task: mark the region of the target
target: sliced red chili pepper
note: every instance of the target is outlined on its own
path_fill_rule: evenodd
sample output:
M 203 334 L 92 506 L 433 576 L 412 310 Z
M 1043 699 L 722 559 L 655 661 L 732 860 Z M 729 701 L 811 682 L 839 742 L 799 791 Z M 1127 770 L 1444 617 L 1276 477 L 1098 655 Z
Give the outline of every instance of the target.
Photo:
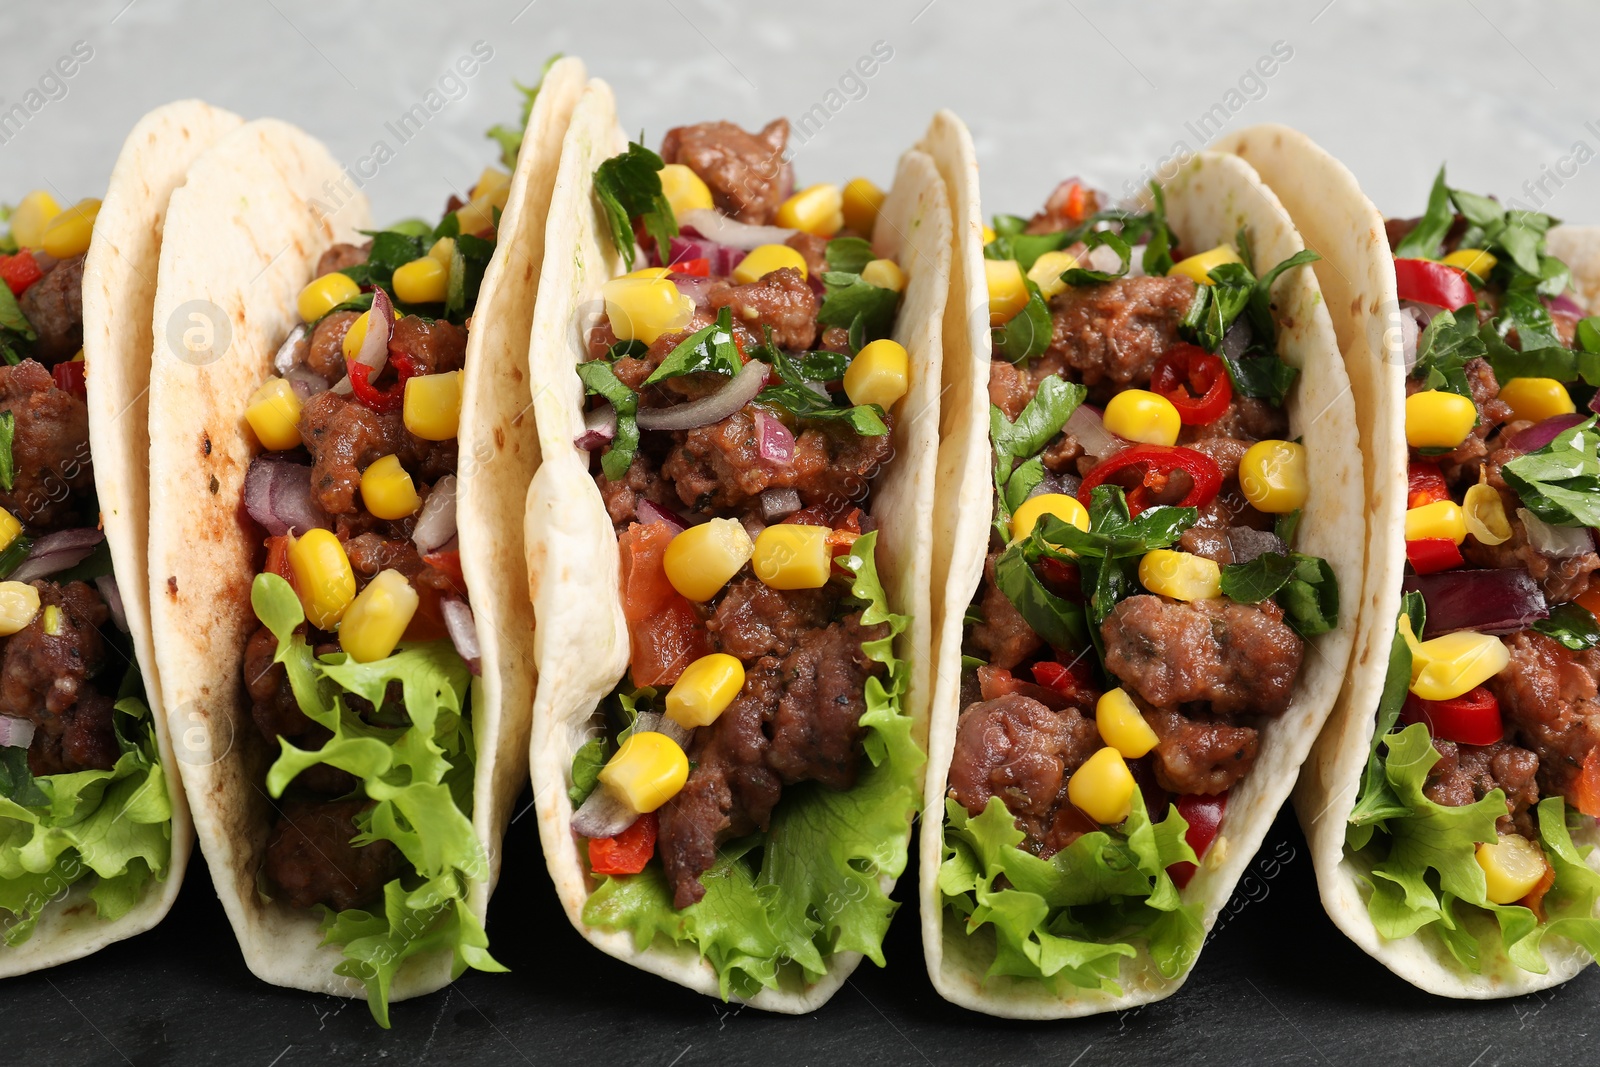
M 292 583 L 292 572 L 287 555 L 289 539 L 287 535 L 268 536 L 264 542 L 267 554 L 262 573 L 275 574 Z
M 404 398 L 404 381 L 398 379 L 387 389 L 379 390 L 370 383 L 372 368 L 360 362 L 351 361 L 346 365 L 353 393 L 362 404 L 380 414 L 391 413 L 401 409 Z
M 1397 294 L 1400 299 L 1438 306 L 1452 311 L 1477 301 L 1464 269 L 1431 260 L 1413 259 L 1394 260 L 1397 288 Z
M 677 261 L 670 265 L 670 270 L 675 273 L 698 277 L 709 277 L 710 271 L 710 259 L 705 257 Z
M 1228 794 L 1224 792 L 1213 796 L 1190 794 L 1180 795 L 1175 802 L 1178 812 L 1189 825 L 1184 837 L 1198 858 L 1203 858 L 1217 835 L 1226 811 Z M 1166 869 L 1179 889 L 1187 885 L 1197 871 L 1197 865 L 1186 860 L 1171 865 Z
M 1098 464 L 1083 478 L 1077 497 L 1088 508 L 1093 488 L 1108 483 L 1120 486 L 1125 492 L 1130 514 L 1135 516 L 1158 503 L 1173 503 L 1181 507 L 1203 508 L 1215 498 L 1222 484 L 1222 473 L 1216 462 L 1203 453 L 1185 447 L 1139 444 L 1119 452 Z M 1178 473 L 1185 475 L 1191 484 L 1178 501 L 1159 500 L 1168 490 L 1172 476 Z
M 659 820 L 655 811 L 641 816 L 625 830 L 610 838 L 591 839 L 587 842 L 591 872 L 597 875 L 617 875 L 636 874 L 642 871 L 654 853 Z
M 14 295 L 19 296 L 35 283 L 43 277 L 43 272 L 32 254 L 26 250 L 13 255 L 0 257 L 0 279 L 3 279 Z
M 1226 412 L 1232 398 L 1232 384 L 1222 359 L 1195 345 L 1180 343 L 1171 348 L 1154 367 L 1150 390 L 1166 397 L 1177 410 L 1183 425 L 1205 425 L 1215 421 Z
M 1418 722 L 1425 723 L 1434 737 L 1469 745 L 1488 745 L 1502 740 L 1504 729 L 1498 699 L 1485 687 L 1481 685 L 1458 697 L 1446 700 L 1427 700 L 1408 692 L 1400 718 L 1409 725 Z
M 56 388 L 83 398 L 87 397 L 86 380 L 86 366 L 83 360 L 72 360 L 54 365 L 51 372 Z
M 1408 470 L 1408 509 L 1413 509 L 1440 501 L 1449 499 L 1449 491 L 1437 461 L 1423 459 L 1411 461 Z
M 1422 575 L 1434 573 L 1462 565 L 1464 561 L 1458 546 L 1449 538 L 1425 538 L 1406 541 L 1406 556 L 1416 573 Z

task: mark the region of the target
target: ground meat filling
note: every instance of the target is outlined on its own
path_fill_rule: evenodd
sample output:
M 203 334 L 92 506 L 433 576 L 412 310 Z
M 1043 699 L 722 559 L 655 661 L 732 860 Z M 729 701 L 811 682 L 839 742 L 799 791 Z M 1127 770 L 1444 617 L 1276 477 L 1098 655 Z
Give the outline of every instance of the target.
M 48 365 L 72 359 L 83 345 L 82 286 L 86 254 L 81 254 L 55 263 L 17 298 L 17 303 L 38 338 L 32 345 L 33 357 Z
M 363 797 L 336 801 L 291 801 L 283 803 L 267 844 L 264 872 L 283 899 L 296 908 L 309 908 L 320 904 L 339 911 L 379 901 L 385 884 L 400 871 L 402 856 L 390 841 L 380 839 L 358 847 L 351 840 L 360 832 L 354 819 L 373 804 Z
M 1157 361 L 1178 341 L 1177 328 L 1195 296 L 1196 284 L 1186 276 L 1121 278 L 1101 285 L 1069 286 L 1049 302 L 1054 328 L 1050 347 L 1035 363 L 1032 373 L 1035 381 L 1068 367 L 1078 373 L 1072 378 L 1092 388 L 1103 385 L 1120 389 L 1137 382 L 1148 382 Z
M 1537 778 L 1541 760 L 1534 752 L 1503 741 L 1484 746 L 1458 744 L 1451 741 L 1435 738 L 1432 742 L 1441 759 L 1430 769 L 1423 792 L 1431 801 L 1446 806 L 1464 806 L 1481 800 L 1495 789 L 1503 789 L 1508 813 L 1497 821 L 1498 833 L 1518 833 L 1537 839 L 1537 834 L 1531 809 L 1538 804 L 1540 793 Z
M 1590 751 L 1600 742 L 1600 690 L 1596 690 L 1600 669 L 1600 648 L 1574 652 L 1548 637 L 1533 631 L 1523 631 L 1501 639 L 1510 652 L 1510 664 L 1486 684 L 1498 699 L 1507 729 L 1537 757 L 1538 782 L 1543 795 L 1562 795 L 1575 802 L 1578 776 Z
M 86 490 L 93 486 L 87 406 L 81 397 L 58 388 L 50 371 L 30 358 L 15 365 L 0 365 L 0 412 L 10 412 L 14 421 L 12 448 L 14 478 L 11 490 L 0 489 L 0 504 L 29 527 L 48 529 L 95 524 L 96 516 L 86 513 Z
M 1145 711 L 1144 717 L 1160 740 L 1152 753 L 1156 780 L 1163 788 L 1175 793 L 1215 795 L 1230 789 L 1249 772 L 1257 755 L 1258 733 L 1253 727 L 1235 724 L 1228 716 L 1215 714 L 1191 718 L 1170 707 Z
M 660 155 L 665 164 L 678 163 L 688 166 L 707 184 L 717 208 L 741 222 L 760 225 L 771 224 L 781 203 L 793 189 L 792 167 L 783 159 L 790 127 L 787 119 L 779 118 L 769 123 L 757 134 L 751 134 L 729 122 L 719 121 L 669 129 L 663 140 Z
M 36 731 L 28 750 L 31 773 L 43 775 L 91 769 L 110 770 L 120 754 L 112 723 L 113 699 L 109 692 L 120 679 L 120 671 L 115 670 L 100 628 L 109 621 L 109 609 L 95 588 L 83 582 L 55 583 L 40 579 L 30 583 L 39 593 L 41 608 L 27 626 L 4 640 L 0 653 L 0 715 L 32 721 Z
M 298 428 L 312 462 L 312 492 L 314 501 L 330 516 L 362 512 L 357 495 L 362 471 L 377 459 L 393 453 L 414 477 L 430 482 L 454 472 L 457 453 L 456 441 L 428 442 L 407 431 L 401 411 L 379 414 L 352 397 L 328 391 L 312 397 L 303 404 Z

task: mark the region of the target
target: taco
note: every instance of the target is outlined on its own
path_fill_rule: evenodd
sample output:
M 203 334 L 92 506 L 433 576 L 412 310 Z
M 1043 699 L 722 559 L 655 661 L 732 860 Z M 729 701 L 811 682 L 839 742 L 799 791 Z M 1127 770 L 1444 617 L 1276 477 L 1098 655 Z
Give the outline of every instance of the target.
M 366 202 L 319 143 L 279 121 L 250 122 L 202 156 L 168 218 L 155 321 L 199 315 L 202 325 L 157 348 L 151 386 L 151 496 L 179 504 L 159 511 L 150 530 L 153 610 L 165 705 L 194 738 L 182 769 L 202 847 L 248 966 L 272 984 L 365 998 L 385 1026 L 390 1002 L 440 988 L 467 967 L 498 971 L 482 926 L 511 804 L 523 780 L 531 691 L 532 611 L 517 585 L 520 509 L 503 491 L 532 477 L 525 351 L 556 154 L 584 75 L 581 63 L 561 60 L 529 95 L 522 139 L 507 138 L 504 170 L 487 167 L 465 202 L 452 196 L 442 220 L 369 229 Z
M 907 152 L 886 195 L 865 179 L 795 190 L 781 118 L 753 134 L 725 121 L 669 129 L 658 154 L 624 139 L 609 87 L 593 81 L 578 108 L 561 158 L 530 354 L 543 462 L 529 491 L 526 539 L 539 671 L 530 759 L 545 853 L 559 896 L 576 928 L 605 952 L 691 988 L 776 1011 L 808 1012 L 831 996 L 863 955 L 879 962 L 919 792 L 926 724 L 933 477 L 938 433 L 938 369 L 951 240 L 945 188 L 927 154 Z
M 145 446 L 144 385 L 148 381 L 154 283 L 166 206 L 194 158 L 241 120 L 195 100 L 163 106 L 139 121 L 124 143 L 102 200 L 87 199 L 63 210 L 50 193 L 36 190 L 11 209 L 0 274 L 0 480 L 0 758 L 0 975 L 20 974 L 73 959 L 150 928 L 164 916 L 179 892 L 193 836 L 155 680 L 145 569 L 148 500 L 137 472 Z
M 952 562 L 936 597 L 939 627 L 921 846 L 924 947 L 933 984 L 946 999 L 989 1014 L 1029 1019 L 1078 1016 L 1161 999 L 1183 983 L 1212 924 L 1263 840 L 1338 692 L 1350 653 L 1361 573 L 1361 473 L 1349 390 L 1307 251 L 1275 198 L 1237 158 L 1203 153 L 1139 204 L 1117 208 L 1075 179 L 1060 184 L 1032 218 L 1002 215 L 983 233 L 970 140 L 953 118 L 940 118 L 926 141 L 957 193 L 959 258 L 971 294 L 961 305 L 976 322 L 947 331 L 946 379 L 965 376 L 963 417 L 951 419 L 936 511 Z
M 1260 170 L 1327 258 L 1332 315 L 1340 334 L 1374 339 L 1346 356 L 1360 407 L 1365 458 L 1380 497 L 1368 513 L 1372 556 L 1363 626 L 1373 656 L 1363 701 L 1346 701 L 1329 723 L 1296 798 L 1329 915 L 1354 942 L 1397 974 L 1428 992 L 1463 998 L 1507 997 L 1548 987 L 1574 976 L 1600 949 L 1600 861 L 1592 851 L 1600 812 L 1599 569 L 1592 528 L 1600 525 L 1600 441 L 1593 414 L 1600 336 L 1585 311 L 1600 279 L 1584 233 L 1565 233 L 1546 215 L 1449 186 L 1441 168 L 1420 218 L 1383 220 L 1346 169 L 1298 132 L 1269 125 L 1239 132 L 1224 143 Z

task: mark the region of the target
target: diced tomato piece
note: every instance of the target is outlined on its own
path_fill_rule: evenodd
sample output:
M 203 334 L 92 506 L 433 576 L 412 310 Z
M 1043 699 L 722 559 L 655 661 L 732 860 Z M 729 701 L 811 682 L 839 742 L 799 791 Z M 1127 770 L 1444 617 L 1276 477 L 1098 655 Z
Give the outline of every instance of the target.
M 0 256 L 0 280 L 3 280 L 15 296 L 19 296 L 43 276 L 43 272 L 31 253 L 25 250 L 9 256 Z
M 1600 584 L 1592 584 L 1586 591 L 1575 598 L 1574 602 L 1600 618 Z
M 1087 708 L 1095 698 L 1093 692 L 1080 689 L 1071 692 L 1052 686 L 1025 681 L 1007 670 L 986 665 L 976 668 L 981 698 L 986 701 L 1012 695 L 1024 696 L 1036 700 L 1054 710 L 1063 710 L 1069 707 Z M 1034 675 L 1038 677 L 1036 666 Z
M 462 570 L 460 550 L 449 550 L 430 553 L 423 557 L 423 562 L 447 577 L 452 585 L 464 596 L 466 592 L 466 585 Z
M 442 606 L 444 595 L 430 583 L 413 583 L 419 599 L 417 608 L 403 635 L 403 640 L 410 642 L 423 642 L 444 639 L 448 634 Z
M 1462 565 L 1464 561 L 1458 546 L 1449 538 L 1424 538 L 1406 542 L 1406 557 L 1418 575 L 1434 573 Z
M 978 667 L 976 671 L 983 700 L 987 701 L 1015 693 L 1020 683 L 1009 670 L 984 665 Z
M 627 875 L 641 872 L 653 855 L 657 838 L 658 818 L 654 811 L 641 816 L 625 830 L 611 838 L 592 839 L 587 842 L 591 872 L 597 875 Z
M 675 262 L 669 266 L 672 272 L 697 277 L 709 277 L 710 269 L 710 262 L 708 258 L 702 257 Z
M 664 554 L 674 532 L 666 523 L 633 524 L 619 537 L 622 563 L 622 590 L 624 614 L 630 633 L 632 682 L 638 686 L 671 685 L 689 664 L 710 651 L 708 635 L 692 603 L 671 585 L 664 568 Z
M 56 364 L 51 370 L 56 388 L 83 398 L 87 398 L 86 379 L 86 363 L 82 360 L 73 360 Z
M 1459 697 L 1447 700 L 1432 701 L 1408 693 L 1400 716 L 1408 724 L 1424 722 L 1434 737 L 1469 745 L 1489 745 L 1501 740 L 1504 732 L 1500 708 L 1497 698 L 1485 687 L 1480 685 Z
M 1224 792 L 1213 796 L 1184 794 L 1178 797 L 1175 803 L 1179 813 L 1189 825 L 1184 838 L 1199 859 L 1203 859 L 1217 835 L 1226 811 L 1228 794 Z M 1169 866 L 1168 871 L 1179 889 L 1185 887 L 1197 871 L 1197 865 L 1184 861 Z
M 1411 461 L 1408 470 L 1408 510 L 1449 499 L 1449 492 L 1438 463 L 1432 460 L 1422 459 Z
M 267 553 L 263 573 L 275 574 L 292 583 L 292 573 L 288 559 L 288 535 L 270 536 L 264 541 Z
M 1589 750 L 1575 783 L 1571 799 L 1580 812 L 1588 816 L 1600 818 L 1600 745 Z
M 1540 879 L 1528 893 L 1517 901 L 1518 904 L 1533 911 L 1541 924 L 1547 919 L 1542 903 L 1545 896 L 1554 883 L 1555 879 L 1555 872 L 1547 859 L 1544 872 Z
M 1398 298 L 1453 310 L 1474 303 L 1476 299 L 1465 269 L 1430 260 L 1414 259 L 1397 259 L 1394 261 Z

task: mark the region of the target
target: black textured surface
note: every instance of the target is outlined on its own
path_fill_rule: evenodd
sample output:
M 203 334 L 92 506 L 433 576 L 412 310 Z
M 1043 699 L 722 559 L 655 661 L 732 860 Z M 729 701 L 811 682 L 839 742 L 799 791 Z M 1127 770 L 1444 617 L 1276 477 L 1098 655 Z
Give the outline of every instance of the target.
M 1320 908 L 1303 839 L 1285 812 L 1224 915 L 1192 978 L 1175 997 L 1139 1010 L 1071 1022 L 1022 1024 L 989 1019 L 946 1004 L 933 992 L 924 972 L 910 880 L 896 894 L 905 903 L 887 939 L 888 969 L 863 965 L 830 1004 L 810 1017 L 778 1017 L 705 999 L 626 966 L 591 948 L 569 927 L 553 895 L 531 816 L 515 824 L 506 843 L 507 867 L 493 902 L 489 928 L 494 952 L 512 974 L 469 974 L 445 991 L 394 1006 L 391 1032 L 374 1026 L 364 1004 L 268 987 L 245 969 L 202 863 L 192 867 L 175 910 L 157 930 L 67 966 L 5 982 L 0 1063 L 68 1067 L 79 1064 L 231 1064 L 283 1067 L 350 1063 L 659 1065 L 910 1064 L 1323 1064 L 1571 1064 L 1600 1062 L 1594 1041 L 1600 977 L 1593 968 L 1562 988 L 1508 1002 L 1463 1003 L 1428 997 L 1395 978 L 1340 936 Z

